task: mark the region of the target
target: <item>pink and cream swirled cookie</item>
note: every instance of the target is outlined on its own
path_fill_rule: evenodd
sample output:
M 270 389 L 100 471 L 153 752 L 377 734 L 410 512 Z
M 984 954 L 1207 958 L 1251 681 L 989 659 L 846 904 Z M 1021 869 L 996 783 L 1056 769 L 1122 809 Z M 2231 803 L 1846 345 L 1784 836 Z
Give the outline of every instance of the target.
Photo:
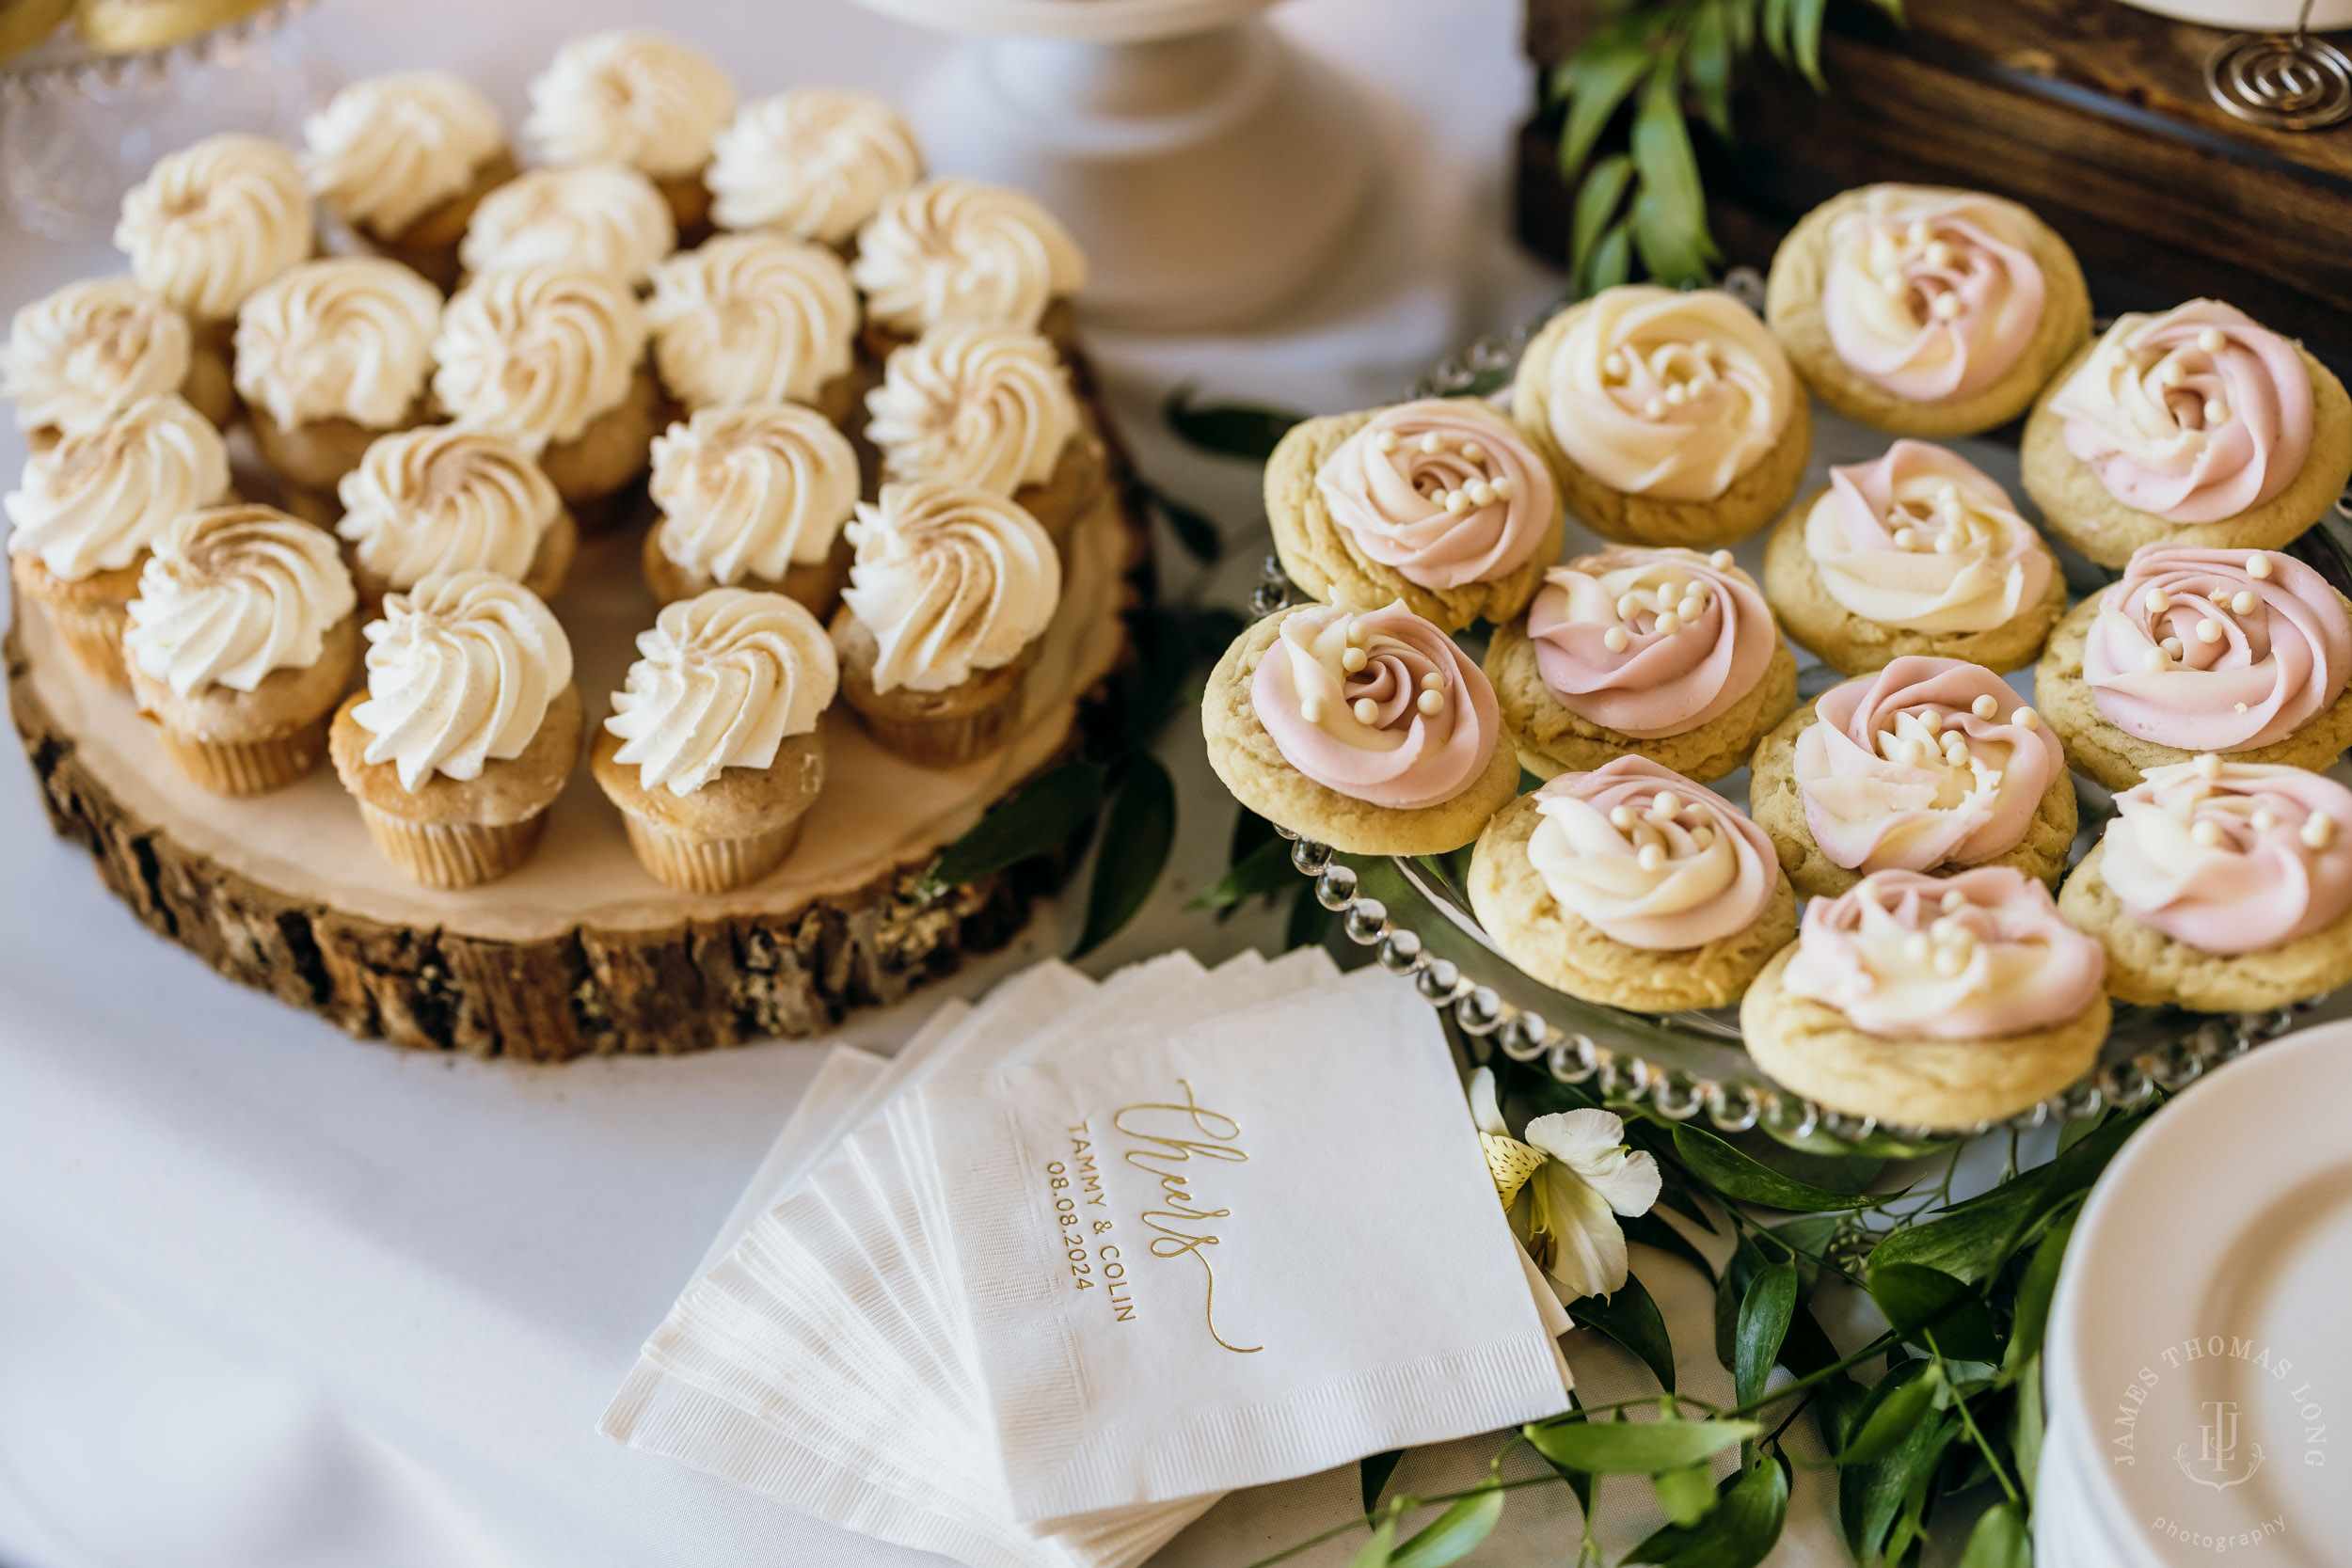
M 1509 422 L 1479 399 L 1428 399 L 1371 411 L 1307 420 L 1285 434 L 1264 469 L 1264 497 L 1277 551 L 1289 580 L 1313 598 L 1384 603 L 1393 598 L 1449 631 L 1483 619 L 1502 623 L 1523 610 L 1560 551 L 1565 527 L 1549 469 Z
M 1947 449 L 1903 438 L 1875 461 L 1830 468 L 1831 483 L 1786 513 L 1768 542 L 1764 574 L 1767 595 L 1792 638 L 1843 674 L 1862 674 L 1907 654 L 1956 657 L 2002 673 L 2032 663 L 2066 607 L 2066 587 L 2055 558 L 1997 483 Z
M 1841 895 L 1866 875 L 1890 869 L 1931 873 L 1988 864 L 2013 867 L 2054 886 L 2062 873 L 2077 824 L 2075 797 L 2059 739 L 1992 671 L 1958 660 L 1913 656 L 1896 659 L 1880 672 L 1842 683 L 1797 712 L 1766 737 L 1755 755 L 1750 812 L 1772 837 L 1798 893 L 1814 898 Z
M 1774 1081 L 1833 1111 L 1906 1128 L 1963 1129 L 2013 1115 L 2068 1087 L 2092 1068 L 2110 1022 L 2100 943 L 2068 925 L 2044 886 L 2011 867 L 1985 867 L 1941 879 L 1903 870 L 1878 870 L 1841 895 L 1817 897 L 1806 909 L 1797 942 L 1775 957 L 1747 993 L 1740 1011 L 1741 1035 L 1753 1058 Z
M 1775 253 L 1768 283 L 1767 318 L 1801 374 L 1824 403 L 1863 422 L 1899 435 L 1950 436 L 1979 433 L 2015 419 L 2090 335 L 2090 306 L 2079 265 L 2064 242 L 2022 205 L 1979 193 L 1929 186 L 1875 184 L 1844 192 L 1802 218 Z
M 1687 549 L 1618 547 L 1549 569 L 1526 615 L 1496 629 L 1484 660 L 1507 734 L 1524 768 L 1542 776 L 1596 769 L 1619 757 L 1643 755 L 1690 779 L 1711 782 L 1745 766 L 1760 739 L 1798 705 L 1797 667 L 1756 583 L 1722 549 L 1708 555 Z
M 1805 398 L 1782 347 L 1751 311 L 1721 290 L 1678 292 L 1652 285 L 1609 288 L 1557 315 L 1538 333 L 1523 355 L 1513 392 L 1512 418 L 1554 472 L 1567 511 L 1605 538 L 1634 544 L 1706 546 L 1734 543 L 1753 533 L 1789 502 L 1809 456 L 1811 429 Z
M 2036 703 L 2064 745 L 2071 766 L 2114 790 L 2131 789 L 2145 770 L 2177 765 L 2202 752 L 2223 753 L 2238 761 L 2325 768 L 2352 743 L 2352 606 L 2313 569 L 2282 553 L 2153 545 L 2136 551 L 2122 579 L 2076 607 L 2057 628 L 2036 671 Z
M 2155 543 L 2266 550 L 2286 545 L 2322 516 L 2352 477 L 2352 402 L 2336 377 L 2305 350 L 2222 302 L 2200 299 L 2156 315 L 2126 314 L 2068 363 L 2039 400 L 2026 428 L 2022 451 L 2025 484 L 2054 533 L 2100 564 L 2122 567 L 2139 547 Z
M 1520 969 L 1560 990 L 1603 1005 L 1653 1012 L 1724 1006 L 1735 1001 L 1797 930 L 1796 900 L 1766 834 L 1722 797 L 1647 759 L 1628 755 L 1589 772 L 1562 774 L 1502 810 L 1480 834 L 1467 887 L 1481 925 Z
M 1437 854 L 1470 842 L 1516 793 L 1518 766 L 1501 730 L 1494 694 L 1483 673 L 1442 630 L 1398 602 L 1371 611 L 1316 603 L 1268 615 L 1236 639 L 1210 674 L 1201 705 L 1211 764 L 1236 800 L 1275 823 L 1345 852 L 1375 854 Z
M 2141 783 L 2116 796 L 2117 816 L 2060 892 L 2060 911 L 2107 949 L 2107 990 L 2122 1001 L 2210 1011 L 2245 1011 L 2273 1007 L 2337 989 L 2352 979 L 2352 793 L 2329 778 L 2297 768 L 2254 764 L 2209 753 L 2150 771 Z

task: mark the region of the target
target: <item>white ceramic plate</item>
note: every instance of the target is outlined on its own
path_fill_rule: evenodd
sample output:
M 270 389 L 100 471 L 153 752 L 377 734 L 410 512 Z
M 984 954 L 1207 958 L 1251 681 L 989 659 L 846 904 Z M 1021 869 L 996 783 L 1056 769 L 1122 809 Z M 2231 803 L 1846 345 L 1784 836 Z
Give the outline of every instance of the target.
M 2085 1206 L 2052 1312 L 2047 1395 L 2058 1443 L 2070 1449 L 2093 1510 L 2133 1536 L 2134 1556 L 2158 1562 L 2194 1562 L 2256 1547 L 2270 1565 L 2343 1564 L 2352 1534 L 2352 1492 L 2343 1443 L 2329 1435 L 2352 1415 L 2352 1025 L 2336 1023 L 2276 1042 L 2224 1068 L 2188 1091 L 2127 1146 Z
M 2193 24 L 2233 31 L 2288 31 L 2296 27 L 2302 0 L 2122 0 L 2137 8 Z M 2310 30 L 2321 32 L 2352 27 L 2352 0 L 2314 0 L 2309 24 Z

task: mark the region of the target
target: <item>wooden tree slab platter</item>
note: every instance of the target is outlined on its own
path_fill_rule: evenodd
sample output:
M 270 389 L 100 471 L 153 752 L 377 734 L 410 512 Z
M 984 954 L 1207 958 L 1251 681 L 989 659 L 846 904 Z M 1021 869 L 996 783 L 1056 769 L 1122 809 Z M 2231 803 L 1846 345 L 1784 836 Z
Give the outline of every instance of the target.
M 330 768 L 268 796 L 240 800 L 209 795 L 180 776 L 129 698 L 84 675 L 38 610 L 20 601 L 5 646 L 10 708 L 57 832 L 90 848 L 103 881 L 154 931 L 189 948 L 224 975 L 320 1014 L 346 1031 L 407 1046 L 543 1061 L 610 1053 L 675 1053 L 825 1030 L 854 1006 L 887 1003 L 1013 936 L 1056 872 L 1034 866 L 926 896 L 916 887 L 930 859 L 1025 780 L 1063 756 L 1074 741 L 1080 701 L 1120 662 L 1145 537 L 1120 482 L 1072 532 L 1061 605 L 1031 676 L 1021 729 L 1006 750 L 956 769 L 926 769 L 883 753 L 838 704 L 822 721 L 828 779 L 790 860 L 765 882 L 725 895 L 685 895 L 653 880 L 630 854 L 620 817 L 581 767 L 554 806 L 538 852 L 519 872 L 483 887 L 448 893 L 416 885 L 380 858 Z M 568 632 L 591 721 L 600 722 L 656 608 L 640 577 L 635 529 L 586 544 L 553 607 Z

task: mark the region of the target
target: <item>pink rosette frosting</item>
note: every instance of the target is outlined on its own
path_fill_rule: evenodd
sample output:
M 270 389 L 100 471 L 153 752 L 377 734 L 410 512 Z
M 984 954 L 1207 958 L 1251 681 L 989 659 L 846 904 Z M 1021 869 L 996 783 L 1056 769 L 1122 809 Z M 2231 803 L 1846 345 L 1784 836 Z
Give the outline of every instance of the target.
M 1932 632 L 1980 632 L 2005 624 L 2045 594 L 2056 563 L 2031 527 L 2017 514 L 2003 487 L 1953 451 L 1926 443 L 1899 439 L 1878 461 L 1831 467 L 1831 490 L 1812 507 L 1804 526 L 1804 545 L 1826 592 L 1848 611 L 1882 626 Z
M 2294 480 L 2310 450 L 2314 413 L 2311 380 L 2295 345 L 2227 304 L 2201 298 L 2156 316 L 2128 314 L 2118 318 L 2089 357 L 2050 400 L 2050 411 L 2062 417 L 2065 445 L 2121 503 L 2175 523 L 2204 523 L 2233 516 L 2275 497 Z
M 2183 943 L 2215 954 L 2233 955 L 2267 949 L 2316 931 L 2352 908 L 2352 792 L 2323 775 L 2289 767 L 2229 763 L 2208 752 L 2192 761 L 2148 771 L 2143 783 L 2117 797 L 2118 816 L 2106 830 L 2102 877 L 2133 918 Z
M 1489 763 L 1500 731 L 1496 699 L 1484 674 L 1441 630 L 1398 603 L 1370 612 L 1317 605 L 1287 615 L 1251 679 L 1251 705 L 1285 759 L 1306 776 L 1345 796 L 1389 809 L 1414 810 L 1450 800 L 1478 779 Z
M 1779 865 L 1768 835 L 1721 796 L 1646 758 L 1627 755 L 1590 772 L 1562 774 L 1532 797 L 1542 818 L 1530 838 L 1526 855 L 1556 902 L 1619 943 L 1649 950 L 1688 950 L 1747 929 L 1764 913 L 1780 880 Z
M 1974 394 L 2014 367 L 2037 329 L 2045 299 L 2045 281 L 2017 214 L 2004 203 L 1982 196 L 1885 185 L 1872 188 L 1863 207 L 1840 219 L 1832 230 L 1821 307 L 1832 343 L 1841 361 L 1865 379 L 1913 402 L 1932 403 Z
M 1873 874 L 1842 896 L 1810 901 L 1800 927 L 1799 948 L 1782 974 L 1786 990 L 1836 1008 L 1858 1029 L 1882 1037 L 1961 1040 L 1996 1038 L 2062 1023 L 2090 1008 L 2101 993 L 2106 963 L 2102 944 L 2066 925 L 2044 885 L 2011 867 L 1985 867 L 1941 879 L 1896 869 Z
M 1658 738 L 1686 733 L 1727 711 L 1756 688 L 1780 639 L 1761 592 L 1724 549 L 1708 555 L 1683 548 L 1627 548 L 1577 558 L 1549 570 L 1529 610 L 1528 626 L 1543 681 L 1563 705 L 1581 717 L 1634 738 Z
M 1944 863 L 1974 864 L 2005 853 L 2023 839 L 2046 788 L 2066 769 L 2059 740 L 1998 676 L 1978 665 L 1956 659 L 1913 656 L 1897 658 L 1877 673 L 1844 682 L 1818 699 L 1815 721 L 1797 738 L 1793 769 L 1804 797 L 1807 827 L 1829 861 L 1868 874 L 1891 868 L 1921 872 Z
M 1384 409 L 1348 438 L 1318 469 L 1315 483 L 1332 517 L 1370 560 L 1388 565 L 1422 589 L 1446 590 L 1499 578 L 1521 566 L 1542 540 L 1556 506 L 1549 469 L 1501 418 L 1459 403 L 1431 398 Z
M 2269 745 L 2292 734 L 2337 701 L 2352 673 L 2352 623 L 2342 598 L 2316 571 L 2284 554 L 2150 545 L 2135 552 L 2122 579 L 2106 591 L 2084 646 L 2084 673 L 2102 715 L 2131 736 L 2183 751 L 2230 752 Z

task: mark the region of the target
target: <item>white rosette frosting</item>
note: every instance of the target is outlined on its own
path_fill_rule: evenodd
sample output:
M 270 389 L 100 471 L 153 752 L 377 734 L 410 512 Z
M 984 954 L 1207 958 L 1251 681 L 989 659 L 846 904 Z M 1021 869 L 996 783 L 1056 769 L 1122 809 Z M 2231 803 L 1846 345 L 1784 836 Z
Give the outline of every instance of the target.
M 1020 191 L 957 178 L 932 179 L 889 197 L 860 232 L 852 278 L 866 296 L 870 317 L 904 336 L 918 336 L 932 325 L 952 321 L 1035 329 L 1052 301 L 1076 293 L 1087 281 L 1086 259 L 1065 230 L 1034 198 Z
M 399 262 L 373 257 L 346 256 L 299 263 L 249 295 L 240 309 L 235 338 L 235 385 L 246 404 L 262 409 L 282 429 L 340 418 L 377 430 L 400 424 L 426 388 L 443 300 L 437 288 Z
M 707 55 L 656 33 L 624 28 L 587 36 L 564 45 L 546 71 L 528 85 L 530 109 L 522 132 L 547 163 L 560 165 L 604 161 L 627 164 L 659 180 L 696 175 L 709 159 L 713 138 L 734 113 L 737 90 L 725 71 Z
M 627 286 L 604 271 L 541 265 L 501 270 L 477 276 L 447 304 L 434 351 L 433 391 L 459 425 L 511 436 L 534 456 L 551 442 L 571 441 L 596 418 L 624 402 L 645 352 L 646 329 L 640 305 Z
M 861 503 L 847 530 L 858 554 L 843 601 L 880 644 L 871 682 L 878 693 L 901 687 L 916 691 L 943 691 L 961 684 L 977 673 L 1009 664 L 1051 624 L 1061 588 L 1059 557 L 1050 538 L 1028 514 L 1008 499 L 970 486 L 915 481 L 883 485 L 878 503 Z
M 850 371 L 860 309 L 845 265 L 833 251 L 776 234 L 723 234 L 660 262 L 652 272 L 653 293 L 644 309 L 653 335 L 656 365 L 670 390 L 691 408 L 780 402 L 814 403 L 824 386 Z
M 50 450 L 28 458 L 20 486 L 0 500 L 12 525 L 8 544 L 10 556 L 36 558 L 52 575 L 71 581 L 130 566 L 180 515 L 221 500 L 230 483 L 226 450 L 218 432 L 175 393 L 145 398 L 100 430 L 67 436 Z
M 914 134 L 893 105 L 873 95 L 837 88 L 806 87 L 747 103 L 715 139 L 706 180 L 713 195 L 713 217 L 722 228 L 737 230 L 768 229 L 834 245 L 847 242 L 890 195 L 915 183 L 923 163 Z
M 1758 318 L 1728 294 L 1711 290 L 1677 292 L 1650 284 L 1607 288 L 1587 302 L 1550 358 L 1547 391 L 1549 434 L 1577 466 L 1613 490 L 1672 501 L 1712 501 L 1773 448 L 1789 419 L 1799 392 L 1785 354 Z
M 264 137 L 224 133 L 163 157 L 124 197 L 113 240 L 130 259 L 136 280 L 199 322 L 228 320 L 253 290 L 311 253 L 314 230 L 303 177 L 292 152 Z
M 346 85 L 304 126 L 306 148 L 300 161 L 309 192 L 344 221 L 385 238 L 398 236 L 427 213 L 470 189 L 480 168 L 502 151 L 506 143 L 498 112 L 487 98 L 464 79 L 446 71 L 420 71 L 379 74 Z
M 145 397 L 179 391 L 190 366 L 192 335 L 184 315 L 129 277 L 75 281 L 16 310 L 0 361 L 0 395 L 14 400 L 19 429 L 52 428 L 61 433 L 86 432 L 110 420 Z
M 488 761 L 513 760 L 530 745 L 552 702 L 573 679 L 572 653 L 563 628 L 538 597 L 511 579 L 483 570 L 427 578 L 407 594 L 387 596 L 384 618 L 365 626 L 369 697 L 351 710 L 351 717 L 371 737 L 362 753 L 367 764 L 393 766 L 404 788 L 415 792 L 437 771 L 457 782 L 475 780 Z
M 1065 372 L 1052 344 L 1033 331 L 952 323 L 930 328 L 916 341 L 893 351 L 886 363 L 884 383 L 867 394 L 867 437 L 882 451 L 885 475 L 896 480 L 931 479 L 969 484 L 1004 495 L 1050 480 L 1065 448 L 1079 430 L 1079 412 Z
M 519 581 L 528 575 L 544 537 L 561 515 L 561 498 L 533 459 L 508 436 L 434 424 L 381 437 L 371 445 L 360 464 L 339 482 L 338 492 L 344 513 L 336 529 L 367 570 L 394 589 L 405 589 L 429 576 L 481 568 Z
M 636 638 L 640 658 L 631 664 L 604 727 L 623 741 L 614 760 L 639 768 L 642 787 L 684 796 L 700 789 L 726 768 L 767 768 L 786 736 L 811 733 L 838 688 L 837 656 L 822 626 L 805 608 L 782 594 L 723 588 L 665 607 L 653 628 Z
M 675 224 L 669 205 L 644 172 L 619 163 L 596 163 L 526 172 L 488 194 L 474 211 L 459 247 L 459 261 L 471 273 L 538 264 L 591 268 L 613 274 L 632 286 L 644 283 L 657 263 L 676 246 Z
M 679 566 L 724 585 L 753 578 L 780 583 L 791 565 L 823 562 L 857 503 L 860 477 L 855 451 L 835 427 L 812 410 L 795 404 L 774 404 L 700 411 L 653 442 L 650 493 L 664 515 L 657 533 L 658 548 Z
M 306 669 L 320 659 L 326 635 L 357 606 L 353 585 L 330 535 L 266 506 L 231 506 L 182 514 L 156 545 L 141 573 L 138 594 L 129 605 L 124 651 L 135 667 L 183 698 L 215 685 L 249 694 L 276 669 Z

